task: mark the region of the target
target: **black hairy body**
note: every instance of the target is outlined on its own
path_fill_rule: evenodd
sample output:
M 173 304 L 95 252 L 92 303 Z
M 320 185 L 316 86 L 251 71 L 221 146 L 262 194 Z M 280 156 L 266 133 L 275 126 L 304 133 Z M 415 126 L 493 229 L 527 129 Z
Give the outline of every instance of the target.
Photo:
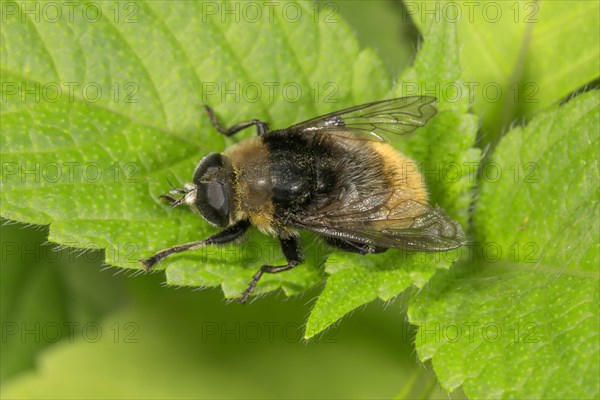
M 238 179 L 239 192 L 235 194 L 238 213 L 234 220 L 248 218 L 252 224 L 265 233 L 288 237 L 297 233 L 289 224 L 331 207 L 344 207 L 349 202 L 356 199 L 368 199 L 374 192 L 396 187 L 396 192 L 401 198 L 427 202 L 427 196 L 422 177 L 415 162 L 397 152 L 387 143 L 371 142 L 366 144 L 340 132 L 336 135 L 315 133 L 309 136 L 294 132 L 279 130 L 245 140 L 223 152 L 231 161 Z

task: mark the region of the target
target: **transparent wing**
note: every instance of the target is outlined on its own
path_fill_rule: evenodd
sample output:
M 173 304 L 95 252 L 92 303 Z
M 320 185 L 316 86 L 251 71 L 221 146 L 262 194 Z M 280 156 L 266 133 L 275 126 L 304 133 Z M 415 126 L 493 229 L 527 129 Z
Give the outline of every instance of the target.
M 410 96 L 365 104 L 338 111 L 299 123 L 286 129 L 295 131 L 308 133 L 313 132 L 338 134 L 345 132 L 351 132 L 361 139 L 376 141 L 386 141 L 382 134 L 389 133 L 399 135 L 407 134 L 426 124 L 437 112 L 437 98 L 430 96 Z
M 305 215 L 300 215 L 289 218 L 289 223 L 294 226 L 312 231 L 328 237 L 343 239 L 375 246 L 425 252 L 436 252 L 450 250 L 461 246 L 466 242 L 464 232 L 458 223 L 454 221 L 440 208 L 434 208 L 413 200 L 404 200 L 389 206 L 390 200 L 394 195 L 393 189 L 374 193 L 367 198 L 350 200 L 341 205 L 337 202 Z

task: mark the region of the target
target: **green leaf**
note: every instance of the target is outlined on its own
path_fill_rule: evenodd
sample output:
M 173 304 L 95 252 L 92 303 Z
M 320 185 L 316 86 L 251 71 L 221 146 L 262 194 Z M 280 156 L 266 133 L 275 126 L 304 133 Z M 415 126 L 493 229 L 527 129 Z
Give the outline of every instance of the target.
M 437 93 L 440 105 L 436 117 L 409 139 L 394 140 L 394 144 L 418 161 L 427 181 L 432 203 L 441 205 L 466 227 L 468 209 L 480 156 L 479 150 L 473 149 L 477 128 L 477 120 L 468 111 L 468 97 L 448 93 L 448 97 Z M 309 338 L 326 329 L 350 311 L 377 298 L 387 301 L 414 284 L 421 288 L 438 268 L 447 268 L 456 258 L 456 252 L 441 254 L 409 254 L 389 249 L 386 253 L 367 257 L 345 254 L 337 254 L 327 260 L 326 269 L 330 276 L 309 317 L 305 336 Z M 454 84 L 461 90 L 465 90 L 460 81 L 461 75 L 455 27 L 451 24 L 430 24 L 424 43 L 412 68 L 405 71 L 393 91 L 392 97 L 412 94 L 412 90 L 434 83 L 440 86 Z M 454 168 L 447 169 L 448 164 Z
M 409 308 L 409 320 L 419 326 L 416 343 L 420 360 L 433 359 L 433 366 L 443 387 L 450 392 L 461 384 L 468 397 L 505 398 L 596 398 L 599 393 L 599 288 L 600 242 L 598 149 L 600 117 L 598 91 L 582 94 L 561 107 L 553 107 L 541 113 L 525 128 L 515 128 L 503 138 L 489 162 L 502 174 L 483 175 L 481 191 L 473 217 L 476 241 L 460 266 L 437 274 L 415 297 Z
M 369 2 L 353 1 L 343 1 L 333 2 L 325 0 L 318 0 L 322 7 L 326 7 L 330 13 L 339 13 L 355 31 L 357 38 L 362 46 L 374 49 L 381 57 L 388 70 L 392 76 L 397 76 L 403 69 L 411 64 L 416 52 L 416 44 L 418 36 L 418 29 L 413 25 L 411 20 L 400 3 L 387 0 L 369 0 Z
M 597 33 L 600 29 L 600 3 L 593 1 L 574 2 L 570 1 L 531 1 L 478 3 L 463 1 L 428 3 L 422 2 L 411 2 L 408 7 L 416 24 L 425 28 L 425 22 L 433 16 L 455 22 L 462 47 L 461 56 L 465 79 L 473 89 L 474 107 L 477 114 L 482 116 L 484 135 L 482 140 L 491 142 L 518 118 L 530 118 L 537 112 L 558 101 L 582 86 L 600 78 L 600 50 Z
M 349 105 L 383 98 L 391 83 L 380 60 L 371 50 L 361 50 L 349 29 L 339 18 L 317 14 L 311 2 L 296 3 L 264 16 L 263 24 L 237 18 L 202 2 L 154 2 L 73 4 L 71 22 L 67 17 L 56 21 L 30 16 L 22 3 L 6 2 L 6 23 L 2 23 L 2 130 L 1 143 L 2 171 L 2 216 L 29 223 L 50 225 L 49 240 L 74 247 L 106 249 L 106 263 L 125 268 L 141 268 L 138 260 L 173 245 L 201 239 L 217 231 L 187 209 L 171 209 L 157 199 L 171 188 L 168 181 L 180 186 L 189 181 L 199 158 L 211 151 L 220 151 L 234 142 L 221 136 L 213 129 L 202 110 L 203 103 L 211 104 L 226 125 L 256 117 L 268 121 L 272 127 L 285 127 L 291 123 Z M 227 298 L 239 295 L 260 264 L 283 260 L 276 241 L 253 232 L 249 242 L 214 253 L 200 251 L 167 259 L 158 268 L 166 268 L 168 283 L 180 285 L 222 285 Z M 256 294 L 283 287 L 287 294 L 300 292 L 324 279 L 319 268 L 325 255 L 317 245 L 308 245 L 307 264 L 288 273 L 266 277 L 259 286 Z M 301 18 L 290 22 L 295 16 L 289 8 L 299 11 Z M 215 6 L 234 7 L 236 3 Z
M 216 231 L 186 209 L 171 209 L 157 200 L 169 189 L 168 180 L 179 186 L 188 181 L 199 158 L 210 151 L 219 151 L 234 142 L 217 134 L 202 111 L 202 103 L 211 104 L 226 124 L 259 117 L 278 127 L 350 105 L 403 94 L 402 86 L 386 97 L 391 82 L 379 57 L 370 49 L 361 50 L 355 38 L 341 19 L 326 21 L 309 2 L 296 4 L 303 17 L 293 25 L 282 13 L 264 25 L 225 17 L 196 2 L 139 2 L 133 7 L 135 21 L 125 22 L 108 3 L 101 3 L 100 19 L 91 25 L 76 6 L 74 21 L 51 22 L 29 18 L 16 2 L 2 29 L 5 44 L 2 68 L 3 96 L 2 111 L 2 212 L 5 217 L 30 223 L 50 224 L 49 240 L 74 247 L 106 249 L 106 262 L 123 268 L 141 268 L 137 260 L 169 246 L 201 239 Z M 379 257 L 342 256 L 338 270 L 329 263 L 325 271 L 341 274 L 327 282 L 324 300 L 318 303 L 309 322 L 307 337 L 314 335 L 356 307 L 378 297 L 387 301 L 414 283 L 422 286 L 436 268 L 446 268 L 450 262 L 437 256 L 408 256 L 405 264 L 399 259 L 400 251 Z M 244 290 L 259 265 L 284 262 L 276 241 L 253 230 L 244 243 L 217 249 L 209 248 L 170 257 L 158 266 L 166 269 L 167 283 L 182 286 L 221 286 L 227 298 L 236 297 Z M 476 122 L 467 112 L 468 105 L 463 97 L 456 104 L 441 98 L 440 113 L 429 128 L 406 143 L 394 143 L 422 163 L 443 163 L 479 159 L 478 151 L 467 150 L 473 144 Z M 459 78 L 456 37 L 451 26 L 435 27 L 414 68 L 402 75 L 403 82 L 453 81 Z M 257 285 L 256 295 L 280 288 L 288 295 L 298 293 L 325 280 L 321 266 L 330 251 L 312 236 L 303 235 L 307 262 L 290 272 L 267 276 Z M 466 173 L 458 182 L 429 178 L 432 202 L 447 206 L 450 213 L 465 223 L 472 182 Z M 348 281 L 353 271 L 373 276 L 363 294 Z M 324 316 L 318 309 L 355 290 L 356 299 L 345 299 Z M 293 88 L 303 95 L 292 99 Z M 440 142 L 448 148 L 441 152 Z

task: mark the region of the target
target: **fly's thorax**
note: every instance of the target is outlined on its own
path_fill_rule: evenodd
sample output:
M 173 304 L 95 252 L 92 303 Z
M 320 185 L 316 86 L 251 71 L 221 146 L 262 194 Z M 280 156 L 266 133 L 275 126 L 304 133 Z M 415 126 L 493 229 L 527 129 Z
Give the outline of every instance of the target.
M 272 197 L 273 190 L 269 154 L 260 137 L 253 137 L 227 148 L 224 154 L 231 161 L 235 174 L 235 188 L 234 193 L 237 219 L 249 218 L 254 225 L 264 232 L 269 232 L 273 219 L 274 211 Z
M 287 130 L 275 131 L 263 136 L 263 141 L 267 149 L 269 156 L 271 172 L 273 202 L 275 209 L 276 215 L 282 215 L 288 213 L 298 213 L 310 209 L 320 196 L 327 196 L 328 192 L 334 188 L 336 180 L 332 178 L 335 173 L 334 156 L 329 146 L 316 135 L 309 135 Z

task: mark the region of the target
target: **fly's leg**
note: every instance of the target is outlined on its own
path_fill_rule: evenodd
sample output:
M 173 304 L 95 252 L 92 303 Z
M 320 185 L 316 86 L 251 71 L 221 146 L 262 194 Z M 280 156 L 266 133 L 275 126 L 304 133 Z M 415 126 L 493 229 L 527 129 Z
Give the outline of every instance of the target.
M 266 134 L 269 130 L 267 123 L 256 119 L 248 121 L 241 122 L 234 125 L 228 128 L 225 128 L 221 126 L 212 108 L 206 105 L 204 107 L 214 128 L 222 134 L 228 137 L 233 135 L 242 130 L 251 126 L 256 126 L 257 132 L 259 136 Z
M 244 291 L 243 295 L 235 300 L 241 303 L 245 303 L 254 290 L 259 281 L 264 273 L 277 273 L 289 270 L 302 263 L 303 258 L 300 252 L 300 248 L 298 240 L 296 237 L 286 238 L 279 238 L 282 250 L 287 261 L 287 265 L 275 266 L 263 265 L 255 275 L 245 291 Z
M 157 263 L 172 254 L 192 250 L 209 245 L 217 245 L 231 242 L 243 235 L 250 226 L 250 222 L 246 220 L 243 220 L 222 231 L 211 236 L 205 240 L 192 242 L 185 244 L 171 247 L 158 252 L 149 258 L 140 261 L 144 267 L 145 271 L 147 272 Z
M 387 248 L 372 246 L 366 244 L 355 242 L 338 238 L 327 238 L 325 242 L 331 246 L 347 252 L 356 253 L 363 255 L 375 253 L 379 253 L 386 252 Z

